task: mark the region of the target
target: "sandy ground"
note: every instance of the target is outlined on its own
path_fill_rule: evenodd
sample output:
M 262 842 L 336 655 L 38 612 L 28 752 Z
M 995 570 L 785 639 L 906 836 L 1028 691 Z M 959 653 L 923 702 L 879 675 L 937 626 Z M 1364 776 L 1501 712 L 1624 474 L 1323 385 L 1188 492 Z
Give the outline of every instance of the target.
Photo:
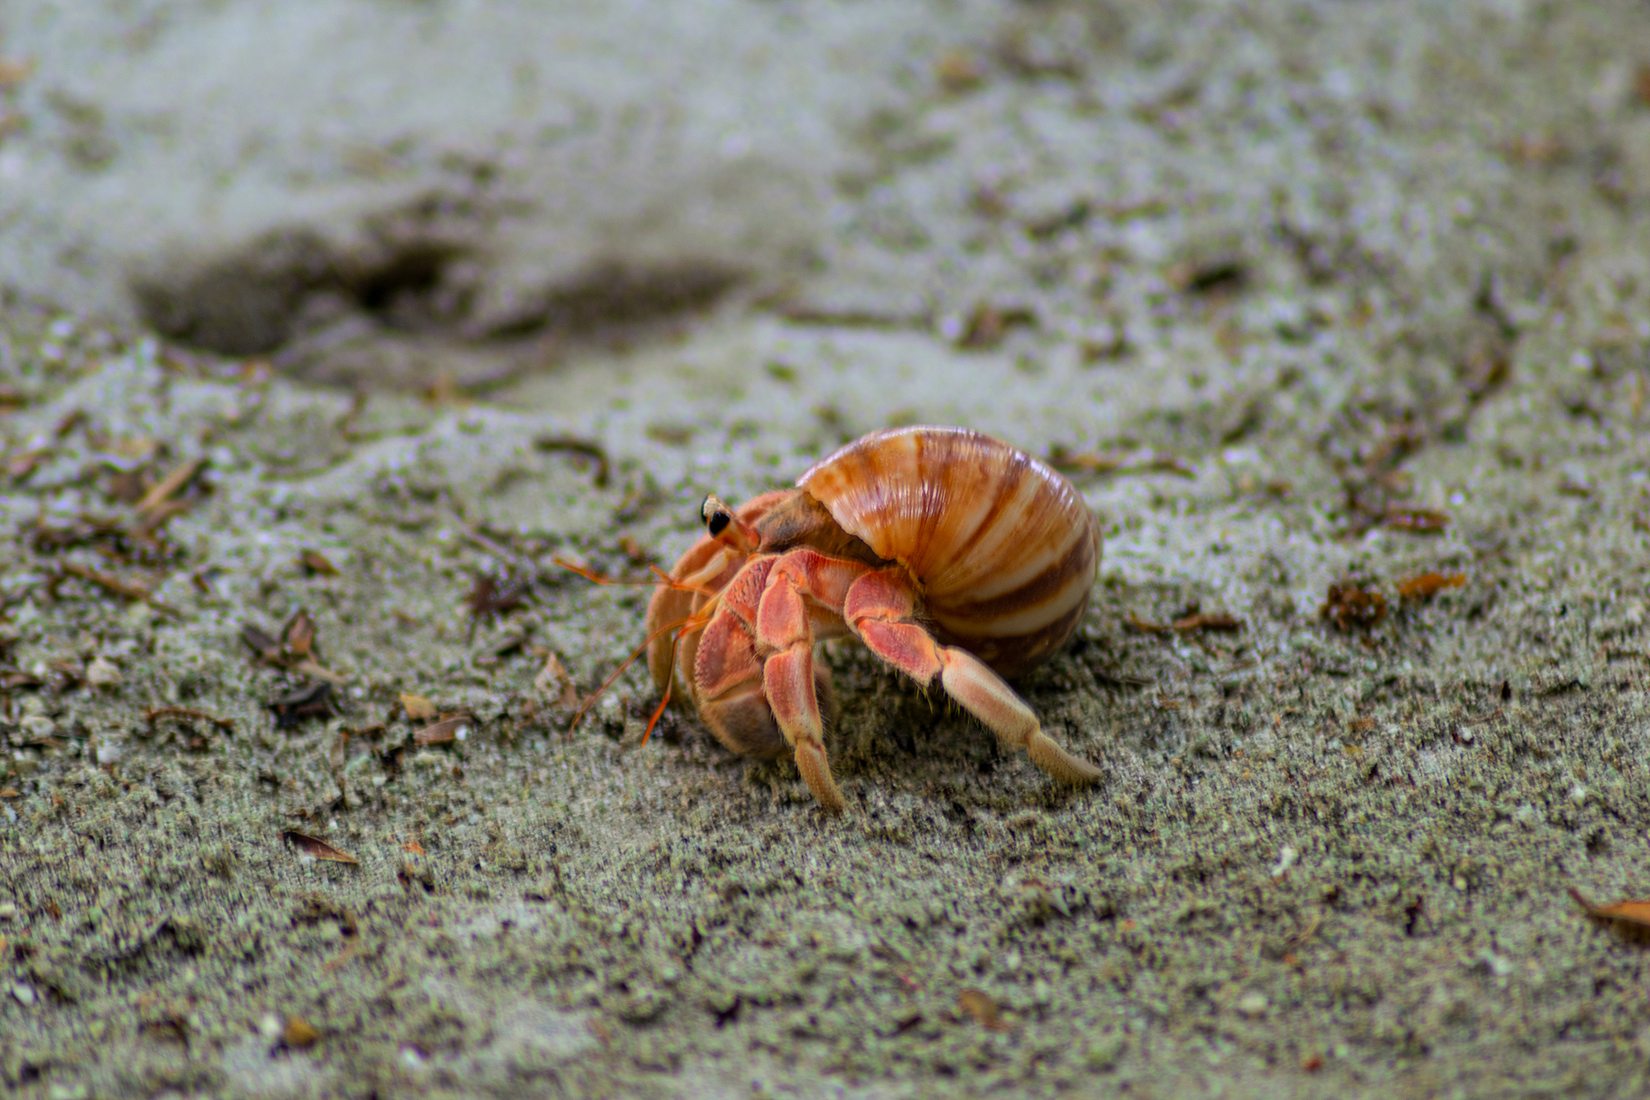
M 1042 2 L 409 4 L 9 0 L 0 14 L 0 1008 L 0 1083 L 20 1097 L 486 1095 L 1642 1095 L 1650 1085 L 1647 948 L 1586 918 L 1566 890 L 1604 901 L 1649 895 L 1650 17 L 1634 2 Z M 851 646 L 828 651 L 843 707 L 827 738 L 851 810 L 825 818 L 789 766 L 734 760 L 686 713 L 638 745 L 654 697 L 642 674 L 624 675 L 576 731 L 571 710 L 640 640 L 646 589 L 600 589 L 550 564 L 556 553 L 629 577 L 687 547 L 701 495 L 751 496 L 868 429 L 901 422 L 967 423 L 1064 463 L 1100 516 L 1107 546 L 1091 612 L 1073 645 L 1020 685 L 1053 734 L 1107 771 L 1099 788 L 1068 792 Z M 403 692 L 462 722 L 408 716 Z

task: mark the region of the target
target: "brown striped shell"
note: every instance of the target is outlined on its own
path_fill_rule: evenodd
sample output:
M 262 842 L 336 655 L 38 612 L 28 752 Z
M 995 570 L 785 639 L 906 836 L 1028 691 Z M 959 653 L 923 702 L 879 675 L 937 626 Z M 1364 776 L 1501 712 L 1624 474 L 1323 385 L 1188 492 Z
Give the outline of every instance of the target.
M 822 505 L 841 528 L 870 547 L 879 558 L 901 564 L 909 571 L 923 599 L 923 615 L 942 642 L 963 646 L 1006 676 L 1037 665 L 1072 634 L 1086 607 L 1101 555 L 1101 537 L 1092 513 L 1071 483 L 1045 463 L 993 437 L 957 427 L 911 427 L 875 432 L 841 448 L 806 471 L 796 484 Z

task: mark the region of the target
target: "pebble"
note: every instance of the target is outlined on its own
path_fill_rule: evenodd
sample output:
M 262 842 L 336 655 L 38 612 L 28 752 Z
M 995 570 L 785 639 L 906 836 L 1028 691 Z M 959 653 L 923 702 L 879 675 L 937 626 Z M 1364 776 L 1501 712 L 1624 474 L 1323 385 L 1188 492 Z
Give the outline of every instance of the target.
M 118 665 L 107 658 L 98 655 L 88 664 L 85 674 L 86 682 L 95 687 L 104 687 L 116 685 L 122 682 L 123 675 Z
M 56 724 L 51 718 L 37 714 L 24 717 L 20 723 L 23 730 L 33 739 L 44 739 L 52 737 L 56 731 Z

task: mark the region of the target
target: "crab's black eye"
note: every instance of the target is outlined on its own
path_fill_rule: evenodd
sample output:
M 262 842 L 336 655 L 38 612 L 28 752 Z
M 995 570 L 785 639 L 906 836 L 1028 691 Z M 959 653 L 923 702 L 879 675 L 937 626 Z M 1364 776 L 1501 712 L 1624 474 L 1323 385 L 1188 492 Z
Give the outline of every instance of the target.
M 701 519 L 705 524 L 711 537 L 718 537 L 733 523 L 733 515 L 724 502 L 713 493 L 705 497 L 701 504 Z

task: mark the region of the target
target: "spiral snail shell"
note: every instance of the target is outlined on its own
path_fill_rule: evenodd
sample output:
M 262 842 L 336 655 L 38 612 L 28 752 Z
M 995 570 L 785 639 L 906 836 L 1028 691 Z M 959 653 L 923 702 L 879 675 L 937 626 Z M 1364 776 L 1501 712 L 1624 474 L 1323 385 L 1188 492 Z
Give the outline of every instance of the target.
M 820 501 L 843 529 L 866 543 L 880 558 L 900 564 L 911 574 L 937 638 L 968 649 L 1005 676 L 1013 676 L 1038 664 L 1068 639 L 1085 611 L 1100 559 L 1102 541 L 1094 517 L 1070 481 L 1043 462 L 995 438 L 965 429 L 924 427 L 874 432 L 836 451 L 803 474 L 797 486 Z

